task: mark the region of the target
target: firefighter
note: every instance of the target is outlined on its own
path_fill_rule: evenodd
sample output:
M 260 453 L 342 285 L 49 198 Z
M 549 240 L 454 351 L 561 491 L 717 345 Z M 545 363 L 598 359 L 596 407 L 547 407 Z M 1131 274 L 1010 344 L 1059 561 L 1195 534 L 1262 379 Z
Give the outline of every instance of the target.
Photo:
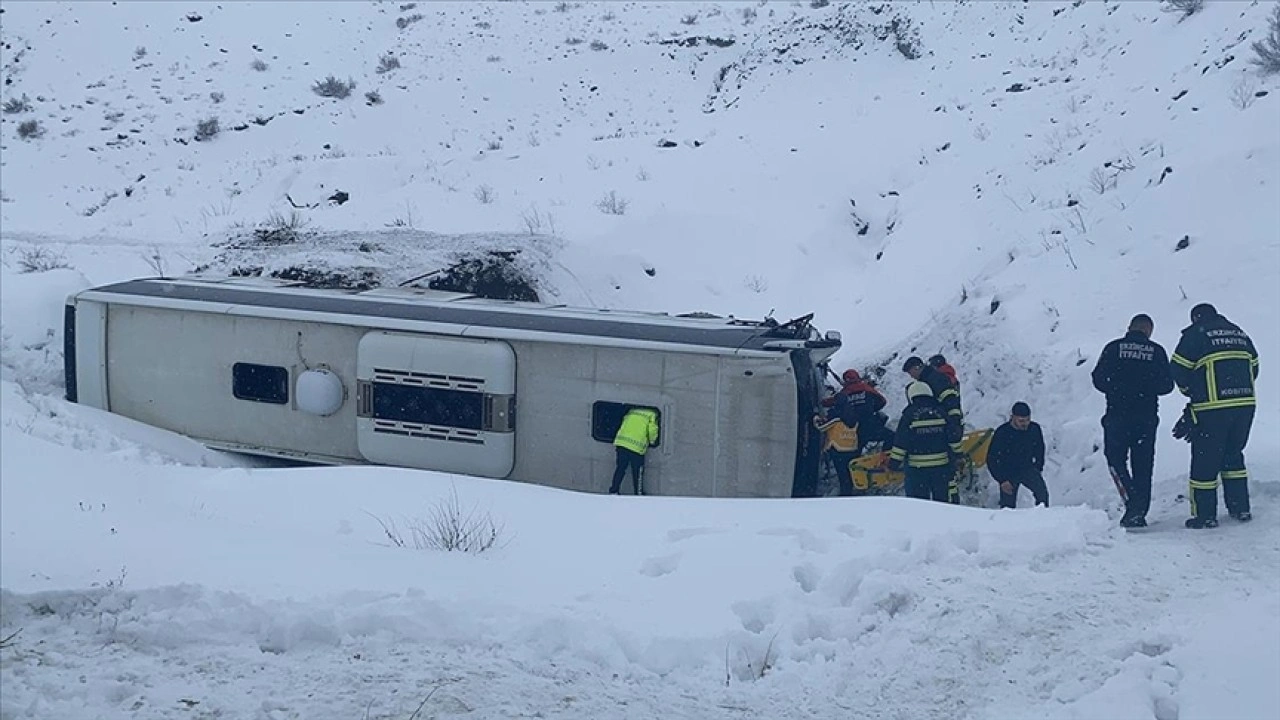
M 857 423 L 849 425 L 846 419 L 848 413 L 846 409 L 850 401 L 845 398 L 839 400 L 827 413 L 826 419 L 816 414 L 813 421 L 816 428 L 825 433 L 823 449 L 835 467 L 838 483 L 840 496 L 847 497 L 854 495 L 854 491 L 849 463 L 858 456 L 859 445 L 859 433 Z
M 914 381 L 907 386 L 908 405 L 899 421 L 888 463 L 890 470 L 904 470 L 904 490 L 907 497 L 950 503 L 950 486 L 953 480 L 953 453 L 948 430 L 950 424 L 928 385 L 921 381 Z
M 949 379 L 953 387 L 959 392 L 960 386 L 956 371 L 953 366 L 948 363 L 945 357 L 941 354 L 935 354 L 929 358 L 928 365 L 937 370 Z
M 638 407 L 628 410 L 623 419 L 613 442 L 616 452 L 615 469 L 610 489 L 610 494 L 620 494 L 622 479 L 629 468 L 632 475 L 634 495 L 644 495 L 643 474 L 646 453 L 648 449 L 657 445 L 659 438 L 659 425 L 656 411 L 650 408 Z
M 903 370 L 916 381 L 925 383 L 930 389 L 934 398 L 947 421 L 947 436 L 954 454 L 957 458 L 962 457 L 961 441 L 963 437 L 963 416 L 958 389 L 954 387 L 948 377 L 916 356 L 910 356 L 904 364 Z M 955 474 L 950 483 L 950 503 L 959 504 L 959 491 L 958 476 L 967 470 L 967 463 L 956 463 Z
M 1150 504 L 1156 430 L 1158 426 L 1158 397 L 1172 392 L 1174 386 L 1165 349 L 1150 339 L 1154 328 L 1152 319 L 1147 314 L 1138 314 L 1131 319 L 1125 336 L 1110 342 L 1104 347 L 1092 372 L 1092 385 L 1106 396 L 1106 411 L 1102 419 L 1104 434 L 1104 452 L 1111 476 L 1126 503 L 1126 510 L 1119 524 L 1124 527 L 1145 527 Z
M 822 401 L 825 406 L 843 405 L 845 412 L 844 423 L 857 426 L 860 443 L 857 453 L 860 455 L 866 452 L 870 444 L 879 442 L 886 450 L 893 438 L 893 432 L 886 427 L 888 417 L 882 412 L 887 403 L 883 395 L 873 386 L 863 379 L 855 369 L 846 369 L 841 376 L 843 387 L 837 394 Z
M 1191 443 L 1190 495 L 1192 516 L 1185 523 L 1187 528 L 1200 529 L 1217 527 L 1217 488 L 1221 477 L 1224 501 L 1230 516 L 1241 522 L 1252 520 L 1243 451 L 1247 443 L 1256 407 L 1255 385 L 1259 364 L 1256 348 L 1244 331 L 1221 315 L 1209 303 L 1200 303 L 1191 310 L 1191 325 L 1184 329 L 1170 362 L 1172 376 L 1180 391 L 1190 399 Z
M 1026 486 L 1032 493 L 1036 504 L 1048 507 L 1048 492 L 1043 476 L 1045 457 L 1045 448 L 1042 430 L 1039 424 L 1031 420 L 1031 412 L 1028 403 L 1018 401 L 1012 406 L 1010 420 L 995 430 L 988 453 L 988 467 L 992 476 L 1000 484 L 1000 508 L 1015 508 L 1019 486 Z

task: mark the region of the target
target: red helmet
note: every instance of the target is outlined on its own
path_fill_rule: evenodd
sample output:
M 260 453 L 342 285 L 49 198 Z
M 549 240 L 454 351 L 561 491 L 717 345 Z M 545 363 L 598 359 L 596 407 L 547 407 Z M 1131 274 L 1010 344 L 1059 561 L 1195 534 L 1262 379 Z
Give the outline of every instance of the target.
M 860 374 L 855 369 L 848 369 L 843 372 L 842 377 L 843 382 L 847 384 L 855 383 L 861 380 Z

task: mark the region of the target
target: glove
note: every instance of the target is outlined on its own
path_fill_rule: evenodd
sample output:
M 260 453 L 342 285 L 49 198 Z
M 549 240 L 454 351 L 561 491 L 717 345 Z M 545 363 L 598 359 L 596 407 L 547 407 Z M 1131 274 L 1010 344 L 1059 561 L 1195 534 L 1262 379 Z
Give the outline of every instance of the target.
M 1191 442 L 1191 436 L 1195 428 L 1195 422 L 1188 404 L 1184 409 L 1182 415 L 1173 427 L 1172 434 L 1174 438 L 1183 440 L 1187 442 Z

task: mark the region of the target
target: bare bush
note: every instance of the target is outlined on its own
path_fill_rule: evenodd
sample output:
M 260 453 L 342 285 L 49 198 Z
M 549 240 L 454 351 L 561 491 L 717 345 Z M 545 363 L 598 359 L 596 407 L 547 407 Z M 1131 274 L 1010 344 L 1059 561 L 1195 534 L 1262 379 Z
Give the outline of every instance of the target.
M 618 195 L 616 191 L 611 190 L 596 202 L 596 206 L 602 213 L 621 216 L 625 214 L 629 205 L 629 201 Z
M 11 98 L 3 104 L 2 109 L 4 114 L 17 114 L 30 111 L 32 108 L 28 95 L 24 94 L 19 98 Z
M 366 104 L 370 106 L 374 106 L 382 104 L 384 102 L 380 94 L 376 91 L 369 91 L 365 93 Z
M 32 246 L 20 250 L 18 254 L 18 271 L 25 274 L 47 272 L 52 270 L 70 268 L 69 264 L 64 256 L 43 246 Z
M 830 0 L 813 0 L 809 3 L 810 9 L 819 9 L 824 8 L 830 5 Z
M 569 46 L 576 46 L 581 44 L 585 41 L 581 38 L 575 37 L 569 37 L 565 39 L 564 43 Z
M 478 554 L 501 546 L 504 527 L 493 519 L 490 513 L 481 511 L 475 506 L 466 509 L 463 505 L 454 486 L 447 497 L 436 502 L 423 517 L 402 519 L 403 531 L 392 518 L 373 517 L 380 524 L 387 542 L 394 547 Z
M 266 71 L 269 67 L 267 63 L 263 60 L 259 58 L 255 58 L 250 64 L 251 69 L 260 72 Z
M 222 103 L 225 99 L 224 93 L 215 91 L 210 93 L 210 99 L 214 104 L 218 104 Z
M 980 141 L 985 141 L 990 137 L 991 133 L 990 129 L 986 125 L 980 124 L 973 128 L 973 136 Z
M 698 13 L 691 13 L 693 14 L 688 14 L 682 17 L 680 21 L 683 24 L 687 26 L 691 26 L 697 23 L 699 18 Z
M 1118 183 L 1118 176 L 1112 173 L 1108 173 L 1101 168 L 1094 168 L 1089 177 L 1089 187 L 1096 193 L 1100 195 L 1105 194 L 1108 190 L 1115 189 Z
M 486 142 L 486 150 L 491 151 L 496 151 L 502 149 L 503 146 L 501 140 L 496 138 L 492 138 Z
M 379 74 L 383 74 L 400 68 L 401 64 L 399 58 L 393 55 L 383 55 L 380 59 L 375 72 Z
M 1253 42 L 1252 47 L 1256 55 L 1251 61 L 1259 67 L 1264 74 L 1280 73 L 1280 2 L 1278 2 L 1268 20 L 1268 34 L 1261 40 Z
M 136 61 L 145 58 L 148 52 L 144 45 L 136 47 L 132 58 Z
M 1164 0 L 1165 4 L 1163 9 L 1168 12 L 1179 13 L 1183 18 L 1190 17 L 1204 8 L 1204 0 Z
M 636 180 L 643 182 L 648 181 L 651 177 L 651 176 L 647 169 L 642 166 L 637 170 L 636 176 Z
M 144 261 L 157 277 L 168 277 L 168 263 L 166 259 L 163 255 L 158 245 L 154 245 L 150 247 L 148 254 L 141 255 Z
M 567 2 L 562 2 L 557 3 L 553 8 L 555 12 L 564 13 L 568 12 L 572 6 Z
M 205 141 L 215 137 L 221 132 L 219 120 L 216 116 L 212 116 L 198 122 L 196 126 L 194 138 L 198 141 Z
M 486 57 L 486 62 L 493 63 L 498 63 L 502 60 L 501 56 L 497 55 L 490 55 Z
M 1229 96 L 1233 105 L 1240 110 L 1244 110 L 1251 106 L 1257 99 L 1256 94 L 1257 88 L 1252 78 L 1247 75 L 1242 75 L 1230 92 Z
M 473 194 L 477 201 L 483 204 L 492 204 L 496 199 L 496 193 L 492 187 L 486 184 L 482 184 L 476 188 Z
M 601 51 L 606 50 L 610 47 L 605 43 L 597 39 L 592 41 L 589 45 L 590 49 L 594 51 Z
M 407 16 L 399 17 L 395 22 L 397 28 L 402 30 L 406 28 L 410 25 L 423 19 L 423 15 L 417 13 Z
M 0 649 L 6 649 L 16 645 L 16 640 L 22 631 L 20 627 L 18 630 L 1 639 L 0 640 Z
M 20 123 L 17 129 L 18 136 L 23 139 L 32 139 L 41 137 L 45 132 L 38 120 L 31 119 Z
M 556 235 L 557 231 L 555 219 L 553 215 L 549 212 L 545 214 L 541 213 L 536 206 L 531 206 L 529 210 L 521 214 L 521 218 L 528 233 L 532 235 L 542 234 L 545 232 L 551 235 Z
M 349 78 L 345 83 L 332 75 L 328 75 L 324 80 L 316 82 L 312 87 L 312 91 L 322 97 L 342 99 L 347 98 L 356 87 L 355 81 Z
M 253 229 L 253 236 L 259 243 L 267 245 L 280 245 L 296 243 L 301 237 L 302 231 L 309 223 L 296 208 L 287 215 L 275 212 L 271 213 L 266 220 Z

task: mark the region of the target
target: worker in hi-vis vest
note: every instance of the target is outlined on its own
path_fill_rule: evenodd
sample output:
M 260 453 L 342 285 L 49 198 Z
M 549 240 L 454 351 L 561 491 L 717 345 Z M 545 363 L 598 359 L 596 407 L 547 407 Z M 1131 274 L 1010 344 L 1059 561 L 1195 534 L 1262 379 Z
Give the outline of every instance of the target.
M 628 469 L 632 472 L 634 495 L 644 495 L 643 478 L 642 480 L 646 453 L 649 448 L 656 446 L 659 436 L 658 420 L 656 411 L 649 408 L 633 408 L 626 413 L 613 442 L 616 450 L 616 463 L 609 494 L 619 494 L 623 478 Z

